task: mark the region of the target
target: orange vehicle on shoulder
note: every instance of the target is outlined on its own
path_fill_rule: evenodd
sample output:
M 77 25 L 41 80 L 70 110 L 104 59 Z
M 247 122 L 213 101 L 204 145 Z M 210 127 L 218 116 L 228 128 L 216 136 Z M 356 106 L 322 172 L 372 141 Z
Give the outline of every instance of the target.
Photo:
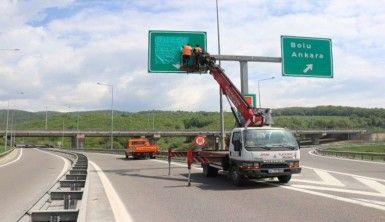
M 154 159 L 159 152 L 160 150 L 158 146 L 153 144 L 151 144 L 149 140 L 143 137 L 139 138 L 132 138 L 128 139 L 127 146 L 126 145 L 125 155 L 127 159 L 131 156 L 135 159 L 145 158 L 149 158 Z

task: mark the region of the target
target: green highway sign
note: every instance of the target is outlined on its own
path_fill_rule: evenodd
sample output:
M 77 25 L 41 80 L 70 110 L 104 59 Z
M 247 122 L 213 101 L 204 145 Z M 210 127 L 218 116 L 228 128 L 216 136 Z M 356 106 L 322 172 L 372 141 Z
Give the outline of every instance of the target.
M 205 52 L 207 51 L 206 47 L 207 43 L 206 32 L 190 31 L 158 31 L 150 30 L 148 38 L 148 72 L 153 73 L 185 73 L 186 71 L 181 69 L 182 61 L 182 57 L 181 53 L 183 45 L 190 44 L 193 48 L 198 44 Z M 189 62 L 192 64 L 192 61 Z
M 293 36 L 281 36 L 281 45 L 282 67 L 282 75 L 285 76 L 318 77 L 325 78 L 333 78 L 332 43 L 331 39 L 323 38 L 297 37 Z

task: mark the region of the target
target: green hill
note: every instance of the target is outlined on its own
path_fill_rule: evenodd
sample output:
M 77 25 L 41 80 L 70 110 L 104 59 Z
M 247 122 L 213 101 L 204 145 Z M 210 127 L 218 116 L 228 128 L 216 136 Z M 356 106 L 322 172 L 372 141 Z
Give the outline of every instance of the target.
M 300 107 L 282 108 L 273 110 L 274 125 L 280 127 L 284 127 L 292 129 L 366 129 L 374 131 L 385 131 L 385 109 L 373 108 L 375 109 L 334 106 L 319 106 L 308 108 Z M 173 130 L 204 129 L 215 130 L 219 129 L 219 116 L 218 112 L 205 112 L 169 111 L 150 110 L 136 113 L 117 111 L 114 112 L 114 130 Z M 109 110 L 104 110 L 100 111 L 91 111 L 64 113 L 56 112 L 47 112 L 47 130 L 75 130 L 78 126 L 80 130 L 110 130 L 111 118 L 111 114 Z M 14 129 L 19 130 L 23 129 L 40 130 L 45 129 L 46 112 L 29 112 L 18 110 L 10 110 L 9 114 L 8 129 Z M 108 147 L 109 142 L 108 138 L 88 138 L 86 144 L 90 147 Z M 162 146 L 171 144 L 180 145 L 184 142 L 184 138 L 162 138 L 160 142 Z M 230 129 L 234 127 L 234 120 L 231 112 L 225 112 L 225 128 Z M 7 110 L 0 110 L 0 130 L 5 130 Z M 116 147 L 122 148 L 124 146 L 126 139 L 116 139 Z M 43 139 L 39 142 L 52 142 L 56 143 L 59 139 Z M 70 144 L 69 140 L 64 143 Z M 24 139 L 29 140 L 32 138 L 25 138 Z

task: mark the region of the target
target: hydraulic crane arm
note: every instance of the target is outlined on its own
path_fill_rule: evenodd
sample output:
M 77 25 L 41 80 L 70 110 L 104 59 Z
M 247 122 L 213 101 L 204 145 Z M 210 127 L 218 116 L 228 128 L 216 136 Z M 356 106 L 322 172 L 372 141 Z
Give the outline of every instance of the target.
M 243 118 L 239 118 L 239 117 L 232 107 L 233 113 L 237 121 L 237 125 L 240 127 L 249 127 L 256 126 L 271 125 L 271 118 L 270 109 L 257 109 L 252 107 L 246 102 L 244 98 L 240 92 L 231 81 L 225 74 L 223 70 L 219 66 L 215 64 L 215 58 L 210 56 L 208 53 L 203 53 L 200 62 L 200 66 L 210 71 L 210 73 L 219 84 L 224 94 L 228 99 L 234 106 L 241 116 Z

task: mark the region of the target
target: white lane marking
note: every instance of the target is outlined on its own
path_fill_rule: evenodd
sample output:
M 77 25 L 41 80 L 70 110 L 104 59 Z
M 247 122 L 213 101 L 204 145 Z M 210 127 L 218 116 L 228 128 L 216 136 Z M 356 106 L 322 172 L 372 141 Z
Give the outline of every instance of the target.
M 356 178 L 362 178 L 366 179 L 373 180 L 381 182 L 385 182 L 385 179 L 375 178 L 363 176 L 355 174 L 344 173 L 342 172 L 334 171 L 330 170 L 326 170 L 318 168 L 309 167 L 302 165 L 301 167 L 303 168 L 315 170 L 327 171 L 327 172 L 336 174 L 348 176 Z
M 324 193 L 319 192 L 300 188 L 295 186 L 301 186 L 299 185 L 279 185 L 269 182 L 261 182 L 264 183 L 269 184 L 274 186 L 305 193 L 319 196 L 328 198 L 345 202 L 362 206 L 376 209 L 380 210 L 385 211 L 385 206 L 379 206 L 382 205 L 380 201 L 364 201 L 357 199 L 352 199 Z M 364 195 L 374 196 L 376 197 L 380 196 L 382 196 L 377 193 L 358 191 L 359 192 L 366 194 Z M 368 178 L 356 175 L 343 173 L 332 171 L 328 171 L 326 172 L 331 172 L 344 175 L 350 175 L 357 176 L 361 178 Z M 173 161 L 171 164 L 179 166 L 186 166 L 186 164 L 174 163 Z M 168 164 L 168 161 L 158 160 L 151 160 L 154 161 L 163 163 Z M 345 189 L 328 188 L 330 189 L 334 189 L 334 191 L 338 190 L 339 191 L 348 191 Z M 323 171 L 325 171 L 325 170 L 315 168 L 307 167 L 302 166 L 302 167 L 312 169 Z M 356 190 L 349 192 L 352 193 L 357 193 L 357 191 Z M 310 186 L 313 187 L 317 188 L 321 188 L 323 187 Z M 201 170 L 201 168 L 199 168 L 193 167 L 193 168 Z M 380 180 L 382 179 L 371 178 L 376 180 Z
M 381 205 L 385 206 L 385 201 L 378 201 L 374 200 L 364 199 L 355 198 L 353 199 L 357 200 L 370 203 L 375 204 Z
M 44 153 L 47 154 L 57 157 L 61 158 L 63 160 L 64 164 L 63 168 L 62 169 L 62 170 L 58 176 L 55 181 L 59 180 L 60 178 L 64 176 L 64 175 L 71 166 L 70 161 L 67 159 L 59 155 L 43 150 L 35 148 L 33 149 Z
M 19 148 L 20 150 L 18 157 L 14 160 L 10 162 L 6 163 L 2 165 L 0 165 L 0 168 L 11 164 L 17 161 L 21 158 L 23 151 L 22 153 L 23 149 Z
M 309 185 L 305 185 L 291 184 L 290 186 L 298 188 L 308 189 L 315 190 L 331 191 L 343 193 L 347 193 L 363 195 L 370 196 L 381 197 L 385 197 L 385 194 L 381 194 L 376 192 L 371 192 L 355 190 L 343 189 L 338 188 L 322 187 Z
M 362 178 L 354 178 L 357 180 L 374 190 L 375 190 L 384 195 L 385 195 L 385 186 L 382 184 L 376 181 L 372 180 L 370 180 Z
M 320 185 L 333 186 L 342 187 L 346 187 L 346 185 L 342 183 L 341 182 L 326 171 L 322 170 L 312 170 L 323 180 L 321 181 L 306 180 L 300 179 L 292 179 L 291 181 L 306 183 L 308 183 Z
M 314 170 L 314 172 L 318 174 L 318 176 L 326 183 L 324 184 L 335 186 L 344 187 L 345 185 L 326 171 L 320 170 Z
M 319 192 L 303 189 L 291 186 L 281 185 L 274 184 L 272 183 L 266 182 L 266 183 L 274 186 L 301 192 L 314 195 L 320 196 L 324 197 L 341 201 L 349 203 L 356 204 L 362 206 L 368 207 L 380 210 L 385 211 L 385 206 L 382 206 L 370 203 L 364 202 L 354 199 L 347 198 Z
M 91 161 L 88 162 L 93 166 L 97 173 L 101 181 L 108 199 L 114 215 L 115 221 L 119 221 L 132 222 L 133 220 L 132 218 L 126 209 L 118 194 L 116 192 L 114 188 L 107 177 L 101 169 L 97 164 Z
M 359 160 L 355 159 L 341 158 L 336 157 L 328 156 L 319 155 L 314 153 L 314 150 L 311 150 L 307 153 L 313 156 L 325 158 L 340 160 L 349 161 L 357 162 L 366 163 L 376 164 L 385 165 L 385 163 L 372 161 Z

